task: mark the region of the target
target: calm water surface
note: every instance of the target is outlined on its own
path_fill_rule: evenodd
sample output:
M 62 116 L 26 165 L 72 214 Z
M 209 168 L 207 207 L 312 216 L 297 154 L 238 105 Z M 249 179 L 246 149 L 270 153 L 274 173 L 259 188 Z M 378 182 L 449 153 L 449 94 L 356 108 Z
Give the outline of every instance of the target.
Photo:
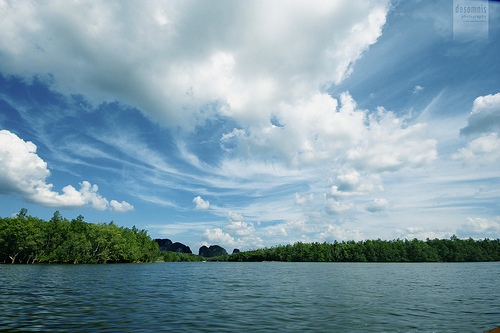
M 143 332 L 173 331 L 192 332 L 387 332 L 480 332 L 500 326 L 500 263 L 157 263 L 153 264 L 77 265 L 0 265 L 0 331 L 30 331 L 91 332 L 100 331 Z

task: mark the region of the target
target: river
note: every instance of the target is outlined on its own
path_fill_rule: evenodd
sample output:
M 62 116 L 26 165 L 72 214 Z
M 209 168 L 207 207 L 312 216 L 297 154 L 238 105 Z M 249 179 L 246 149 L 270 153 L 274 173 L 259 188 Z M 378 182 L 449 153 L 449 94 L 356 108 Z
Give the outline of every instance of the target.
M 33 331 L 58 332 L 341 332 L 482 332 L 500 326 L 500 262 L 485 263 L 239 263 L 192 263 L 117 264 L 95 265 L 0 265 L 0 330 L 8 332 Z

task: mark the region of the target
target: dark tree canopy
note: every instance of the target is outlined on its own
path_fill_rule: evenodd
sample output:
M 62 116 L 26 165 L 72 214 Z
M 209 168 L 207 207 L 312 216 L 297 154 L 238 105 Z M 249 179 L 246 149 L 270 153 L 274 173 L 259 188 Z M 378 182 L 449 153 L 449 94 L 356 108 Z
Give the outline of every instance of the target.
M 275 261 L 298 262 L 467 262 L 490 261 L 500 261 L 500 239 L 492 240 L 488 239 L 480 240 L 468 239 L 463 241 L 454 236 L 449 239 L 420 240 L 416 239 L 410 240 L 367 240 L 356 242 L 352 241 L 328 243 L 314 243 L 308 244 L 299 242 L 290 244 L 244 252 L 234 253 L 228 256 L 215 257 L 210 260 L 225 261 Z

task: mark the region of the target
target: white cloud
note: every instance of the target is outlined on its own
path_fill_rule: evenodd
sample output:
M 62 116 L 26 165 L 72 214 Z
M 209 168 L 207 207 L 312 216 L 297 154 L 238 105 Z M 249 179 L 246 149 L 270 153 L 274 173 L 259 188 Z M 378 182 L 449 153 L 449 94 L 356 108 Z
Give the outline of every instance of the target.
M 300 205 L 304 205 L 312 203 L 314 200 L 314 194 L 312 194 L 301 196 L 297 193 L 295 193 L 295 201 L 294 199 L 295 204 Z
M 351 203 L 343 203 L 336 200 L 332 198 L 328 198 L 325 207 L 326 212 L 330 215 L 339 215 L 347 212 L 353 209 L 354 205 Z
M 263 233 L 268 236 L 277 237 L 283 237 L 301 234 L 306 233 L 312 232 L 315 230 L 310 226 L 308 226 L 304 220 L 295 220 L 268 226 L 263 228 Z
M 500 218 L 493 220 L 482 218 L 475 218 L 467 217 L 466 222 L 462 224 L 460 228 L 457 232 L 460 236 L 464 237 L 483 238 L 496 238 L 500 237 Z
M 121 203 L 115 200 L 111 200 L 110 203 L 110 210 L 114 212 L 120 213 L 129 211 L 134 209 L 133 205 L 130 204 L 124 201 L 121 202 Z
M 500 139 L 496 133 L 489 133 L 491 134 L 484 135 L 468 143 L 466 147 L 458 148 L 458 152 L 452 155 L 452 158 L 458 160 L 463 160 L 467 164 L 487 165 L 491 165 L 495 163 L 500 160 Z
M 303 167 L 324 165 L 336 161 L 360 171 L 373 172 L 395 171 L 405 167 L 418 167 L 428 165 L 437 158 L 436 140 L 426 138 L 425 124 L 407 125 L 403 119 L 398 118 L 391 112 L 379 108 L 376 114 L 370 114 L 365 110 L 359 110 L 349 93 L 343 93 L 340 98 L 340 107 L 336 99 L 326 94 L 317 93 L 294 105 L 282 104 L 280 109 L 274 113 L 281 126 L 274 125 L 270 122 L 264 127 L 249 127 L 244 130 L 236 129 L 222 139 L 224 146 L 230 145 L 234 157 L 245 158 L 258 157 L 267 161 L 282 160 L 290 167 Z M 343 182 L 347 185 L 348 178 Z
M 424 240 L 428 238 L 433 239 L 437 238 L 440 239 L 449 238 L 453 234 L 452 232 L 435 230 L 437 231 L 428 231 L 422 227 L 409 227 L 404 229 L 396 229 L 394 233 L 395 238 L 402 239 L 406 239 L 411 240 L 416 238 L 417 239 Z
M 469 165 L 490 165 L 496 163 L 500 158 L 500 139 L 497 137 L 500 130 L 500 93 L 493 95 L 479 96 L 474 101 L 472 109 L 468 119 L 468 125 L 460 130 L 460 133 L 466 135 L 477 135 L 478 137 L 468 143 L 466 147 L 459 148 L 457 152 L 451 156 L 453 159 L 460 160 Z
M 381 34 L 389 8 L 387 0 L 302 1 L 246 2 L 223 1 L 214 3 L 199 1 L 174 2 L 170 1 L 151 1 L 146 4 L 102 1 L 84 2 L 71 2 L 54 0 L 42 3 L 20 2 L 5 3 L 0 9 L 0 51 L 3 59 L 0 68 L 1 73 L 23 76 L 29 80 L 33 75 L 50 80 L 54 88 L 60 92 L 81 94 L 96 105 L 104 101 L 120 101 L 136 107 L 152 118 L 168 126 L 183 126 L 188 129 L 217 113 L 233 118 L 241 125 L 250 125 L 269 121 L 272 112 L 282 102 L 293 105 L 332 82 L 337 84 L 350 75 L 354 64 L 362 54 Z
M 255 234 L 255 230 L 252 223 L 249 224 L 245 222 L 240 221 L 238 222 L 231 222 L 224 227 L 225 231 L 226 229 L 230 235 L 241 237 L 249 236 Z
M 83 181 L 81 185 L 81 189 L 80 192 L 81 194 L 84 198 L 87 203 L 92 204 L 93 207 L 98 210 L 104 210 L 106 209 L 108 205 L 108 201 L 96 192 L 98 192 L 98 186 L 94 184 L 95 185 L 91 185 L 88 181 Z M 115 207 L 115 205 L 112 206 Z
M 13 133 L 6 130 L 0 130 L 0 168 L 2 171 L 0 174 L 0 194 L 18 194 L 27 201 L 43 205 L 49 207 L 55 207 L 61 209 L 72 209 L 85 206 L 90 206 L 97 210 L 104 210 L 108 208 L 109 204 L 107 200 L 99 194 L 97 185 L 92 185 L 87 181 L 82 181 L 80 190 L 76 190 L 73 186 L 69 185 L 64 187 L 61 194 L 52 190 L 53 184 L 47 184 L 45 180 L 49 177 L 50 173 L 47 167 L 47 163 L 36 154 L 37 146 L 31 142 L 26 142 Z M 123 201 L 122 208 L 132 206 Z M 113 205 L 109 208 L 114 209 Z
M 320 233 L 316 236 L 319 242 L 320 241 L 334 242 L 335 240 L 340 241 L 346 241 L 351 240 L 358 241 L 364 238 L 362 234 L 356 230 L 352 230 L 344 228 L 338 225 L 328 225 L 327 229 L 323 232 Z
M 206 229 L 201 237 L 203 245 L 219 245 L 223 247 L 235 247 L 237 244 L 234 238 L 227 233 L 224 233 L 221 228 L 216 228 L 212 229 Z
M 215 244 L 221 245 L 227 249 L 236 247 L 237 248 L 248 248 L 263 247 L 263 240 L 258 236 L 259 232 L 256 231 L 253 223 L 244 222 L 242 215 L 233 212 L 229 212 L 227 220 L 229 220 L 227 224 L 221 228 L 206 229 L 202 237 L 202 244 L 206 245 Z
M 336 200 L 342 200 L 350 196 L 356 195 L 359 194 L 355 192 L 351 192 L 341 191 L 339 190 L 338 186 L 334 185 L 333 185 L 326 194 L 327 197 L 330 197 Z
M 426 138 L 425 129 L 426 125 L 422 123 L 407 126 L 402 119 L 398 118 L 391 112 L 387 111 L 383 108 L 379 108 L 377 114 L 371 114 L 367 117 L 369 123 L 360 143 L 350 149 L 347 153 L 347 158 L 355 168 L 372 172 L 395 171 L 407 166 L 412 167 L 417 167 L 427 165 L 434 161 L 437 157 L 437 140 Z
M 228 215 L 228 220 L 232 222 L 239 222 L 243 220 L 243 216 L 240 214 L 232 212 L 229 212 Z
M 282 237 L 287 237 L 288 235 L 288 234 L 284 226 L 280 224 L 281 225 L 271 226 L 266 228 L 266 234 L 267 236 Z
M 416 94 L 414 95 L 419 94 L 423 89 L 424 91 L 424 87 L 420 86 L 421 85 L 416 85 L 413 90 L 413 94 Z
M 376 115 L 368 110 L 360 110 L 348 91 L 337 97 L 325 93 L 331 84 L 339 84 L 349 76 L 355 63 L 381 34 L 389 7 L 389 0 L 288 1 L 220 2 L 188 1 L 184 2 L 150 1 L 146 3 L 97 1 L 89 2 L 54 1 L 41 3 L 13 2 L 0 7 L 0 32 L 1 72 L 28 79 L 35 75 L 50 82 L 50 89 L 66 94 L 78 93 L 97 106 L 103 101 L 116 101 L 136 107 L 147 116 L 165 126 L 189 131 L 215 116 L 235 125 L 220 134 L 220 144 L 225 153 L 215 166 L 207 166 L 189 150 L 190 143 L 183 144 L 186 135 L 178 141 L 181 155 L 194 166 L 203 171 L 203 176 L 189 178 L 170 167 L 163 155 L 157 153 L 125 131 L 118 136 L 97 134 L 92 136 L 135 159 L 143 161 L 158 171 L 179 175 L 191 185 L 197 183 L 212 191 L 223 188 L 226 193 L 262 194 L 277 190 L 289 199 L 291 194 L 310 186 L 308 195 L 295 195 L 295 203 L 303 207 L 267 205 L 260 203 L 261 211 L 252 214 L 286 220 L 303 219 L 300 210 L 316 209 L 306 213 L 318 219 L 354 210 L 354 203 L 339 202 L 349 196 L 363 195 L 383 189 L 377 173 L 428 165 L 437 157 L 436 142 L 427 137 L 424 124 L 410 124 L 381 107 Z M 239 216 L 228 217 L 227 226 L 208 234 L 231 243 L 254 226 Z M 62 189 L 67 198 L 80 203 L 89 200 L 97 207 L 103 207 L 104 200 L 94 190 L 83 197 L 72 187 Z M 200 198 L 209 192 L 193 192 L 195 209 L 209 209 L 210 203 Z M 296 231 L 285 224 L 266 229 L 270 233 L 285 235 Z M 150 201 L 173 207 L 171 202 L 148 197 Z M 325 208 L 322 195 L 329 190 Z M 156 184 L 156 174 L 146 180 Z M 249 216 L 248 210 L 231 207 Z M 111 200 L 109 208 L 119 207 Z M 213 206 L 214 212 L 223 209 Z M 314 199 L 321 202 L 314 206 Z
M 263 247 L 263 242 L 261 238 L 254 234 L 255 230 L 253 229 L 253 225 L 248 225 L 244 222 L 231 222 L 223 228 L 224 230 L 228 230 L 228 232 L 224 232 L 221 228 L 206 229 L 201 238 L 201 243 L 204 245 L 219 245 L 225 248 L 230 253 L 229 249 L 234 248 Z
M 436 142 L 427 138 L 424 124 L 408 125 L 392 113 L 382 109 L 375 115 L 360 109 L 347 91 L 337 99 L 324 92 L 332 84 L 339 84 L 350 74 L 356 61 L 381 35 L 390 6 L 388 0 L 375 0 L 243 2 L 224 1 L 213 3 L 198 1 L 174 2 L 150 1 L 146 4 L 102 1 L 84 2 L 69 2 L 54 0 L 39 4 L 16 2 L 0 7 L 0 48 L 2 53 L 1 72 L 29 79 L 35 75 L 43 81 L 45 77 L 53 89 L 65 94 L 81 94 L 96 106 L 103 101 L 116 101 L 136 107 L 149 117 L 168 127 L 191 130 L 216 116 L 228 119 L 235 126 L 221 135 L 220 144 L 226 153 L 216 168 L 204 169 L 225 179 L 269 179 L 270 174 L 279 176 L 276 186 L 287 181 L 287 176 L 309 180 L 330 168 L 355 170 L 365 179 L 369 173 L 397 170 L 404 167 L 417 167 L 431 163 L 436 157 Z M 92 135 L 97 138 L 129 155 L 129 151 L 159 170 L 179 174 L 146 145 L 134 145 L 127 132 L 118 136 Z M 180 143 L 181 155 L 195 166 L 201 168 L 200 160 Z M 338 179 L 338 192 L 347 193 L 348 179 Z M 236 181 L 228 182 L 232 188 L 256 185 Z M 209 204 L 199 197 L 195 209 L 207 209 Z M 370 191 L 357 184 L 357 192 L 364 194 Z M 308 176 L 292 174 L 298 170 Z
M 363 195 L 378 190 L 380 191 L 384 189 L 382 188 L 380 176 L 376 174 L 359 173 L 358 171 L 352 169 L 338 174 L 334 182 L 338 185 L 333 185 L 330 189 L 327 195 L 337 199 L 354 195 Z
M 354 170 L 350 170 L 341 173 L 336 177 L 334 181 L 337 185 L 332 185 L 325 194 L 327 200 L 327 204 L 325 208 L 326 213 L 330 215 L 339 215 L 350 211 L 354 209 L 355 205 L 353 202 L 349 203 L 344 202 L 348 200 L 355 200 L 357 196 L 363 196 L 375 191 L 383 191 L 381 180 L 379 175 L 362 174 Z M 382 209 L 381 202 L 378 201 L 364 208 L 368 211 Z M 372 206 L 376 204 L 380 206 Z
M 210 205 L 209 201 L 207 201 L 203 200 L 200 196 L 197 196 L 191 201 L 196 204 L 195 210 L 205 210 L 209 208 L 210 206 Z
M 33 195 L 35 188 L 43 187 L 45 179 L 49 176 L 50 173 L 45 162 L 36 154 L 37 146 L 30 141 L 26 142 L 7 130 L 0 130 L 0 160 L 2 172 L 0 174 L 0 190 L 3 194 L 18 193 L 24 196 Z
M 388 200 L 384 198 L 380 198 L 382 199 L 374 199 L 373 202 L 365 206 L 365 210 L 372 213 L 381 212 L 387 210 L 390 206 L 390 204 Z
M 339 185 L 338 189 L 339 191 L 350 192 L 354 191 L 358 186 L 360 179 L 360 175 L 357 171 L 353 170 L 354 171 L 344 174 L 338 175 L 337 178 Z
M 477 97 L 474 101 L 472 110 L 468 120 L 468 125 L 460 130 L 461 134 L 469 135 L 470 134 L 477 134 L 500 131 L 500 93 Z

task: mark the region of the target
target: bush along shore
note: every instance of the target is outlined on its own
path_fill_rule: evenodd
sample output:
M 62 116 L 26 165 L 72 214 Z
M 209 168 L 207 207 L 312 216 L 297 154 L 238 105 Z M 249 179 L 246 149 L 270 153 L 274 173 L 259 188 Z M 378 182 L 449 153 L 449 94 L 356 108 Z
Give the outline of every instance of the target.
M 22 209 L 16 218 L 0 218 L 0 263 L 116 263 L 139 262 L 153 262 L 159 259 L 162 255 L 157 243 L 148 236 L 146 230 L 139 230 L 134 225 L 131 229 L 117 226 L 113 222 L 105 223 L 88 223 L 83 220 L 83 216 L 79 216 L 75 219 L 71 220 L 62 217 L 58 210 L 48 222 L 41 219 L 27 215 L 27 209 Z
M 449 239 L 405 240 L 400 239 L 387 241 L 381 240 L 348 241 L 329 243 L 297 243 L 241 252 L 235 251 L 230 255 L 222 255 L 209 258 L 199 255 L 169 251 L 161 251 L 157 241 L 151 239 L 146 230 L 139 230 L 135 226 L 131 228 L 119 227 L 112 222 L 106 223 L 86 223 L 82 215 L 72 220 L 64 219 L 57 210 L 51 219 L 47 221 L 27 215 L 27 210 L 23 208 L 15 218 L 0 218 L 0 263 L 74 263 L 120 263 L 164 261 L 168 262 L 191 261 L 230 261 L 245 262 L 268 261 L 301 262 L 465 262 L 500 261 L 500 239 L 475 240 L 471 238 L 464 240 L 453 236 Z M 216 249 L 225 254 L 225 250 L 217 246 L 210 246 Z
M 274 247 L 236 253 L 226 256 L 213 257 L 207 260 L 214 261 L 241 261 L 245 262 L 268 261 L 301 262 L 467 262 L 500 261 L 500 239 L 492 240 L 488 239 L 480 240 L 469 239 L 465 240 L 453 236 L 449 239 L 428 239 L 424 241 L 416 239 L 410 240 L 368 240 L 356 242 L 354 241 L 327 243 L 304 243 L 298 242 L 291 245 L 281 245 Z

